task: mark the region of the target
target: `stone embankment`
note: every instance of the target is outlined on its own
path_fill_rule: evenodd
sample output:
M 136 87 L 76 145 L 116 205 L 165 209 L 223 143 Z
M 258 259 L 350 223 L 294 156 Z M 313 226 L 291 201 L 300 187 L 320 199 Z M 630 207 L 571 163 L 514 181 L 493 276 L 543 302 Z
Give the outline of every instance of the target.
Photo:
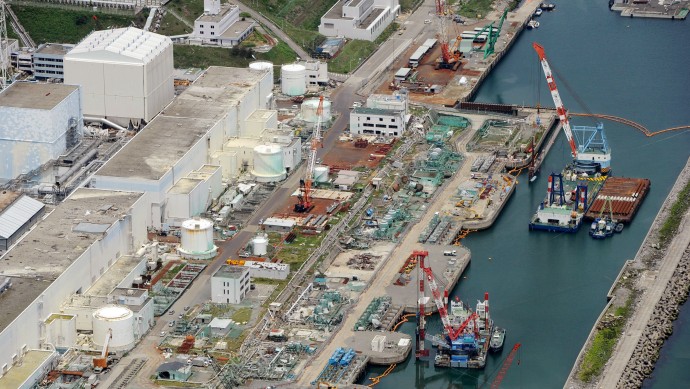
M 664 341 L 673 333 L 673 321 L 677 318 L 680 305 L 687 299 L 690 288 L 690 211 L 683 216 L 675 234 L 664 246 L 659 243 L 659 232 L 671 213 L 671 208 L 690 180 L 690 159 L 689 159 L 657 215 L 634 260 L 628 261 L 610 291 L 609 302 L 601 314 L 580 353 L 564 387 L 569 389 L 590 388 L 639 388 L 652 371 Z M 621 307 L 632 296 L 637 296 L 631 307 L 632 311 L 625 325 L 611 356 L 600 374 L 588 382 L 581 381 L 579 376 L 586 351 L 590 349 L 598 329 L 605 327 L 616 307 Z
M 686 247 L 680 261 L 661 298 L 654 308 L 653 314 L 635 348 L 633 354 L 626 367 L 617 385 L 618 388 L 640 388 L 645 378 L 652 373 L 655 363 L 659 356 L 660 350 L 666 339 L 673 333 L 673 323 L 679 313 L 679 307 L 687 300 L 690 289 L 690 248 Z

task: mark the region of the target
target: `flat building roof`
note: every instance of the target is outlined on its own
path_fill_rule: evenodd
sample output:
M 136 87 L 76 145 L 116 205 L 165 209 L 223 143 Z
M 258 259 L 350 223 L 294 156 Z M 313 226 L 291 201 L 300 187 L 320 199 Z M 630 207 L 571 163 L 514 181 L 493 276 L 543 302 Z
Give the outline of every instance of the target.
M 0 388 L 20 388 L 32 375 L 39 368 L 52 356 L 57 353 L 55 351 L 45 350 L 28 350 L 21 359 L 21 363 L 11 366 L 7 373 L 0 377 Z
M 42 45 L 41 45 L 36 49 L 35 53 L 50 55 L 64 55 L 76 46 L 71 44 L 47 43 Z
M 236 279 L 240 278 L 244 273 L 248 273 L 249 269 L 243 266 L 222 265 L 214 274 L 213 277 L 218 277 Z
M 227 14 L 239 6 L 232 4 L 226 4 L 228 3 L 221 5 L 220 12 L 217 14 L 203 14 L 196 19 L 197 21 L 204 22 L 220 22 Z
M 238 20 L 227 28 L 221 35 L 222 38 L 239 39 L 245 31 L 257 23 L 252 20 L 248 20 L 242 21 L 243 20 Z
M 39 83 L 17 82 L 12 84 L 2 92 L 0 94 L 0 107 L 6 107 L 49 110 L 53 108 L 76 90 L 79 86 L 56 83 Z
M 80 256 L 96 241 L 103 238 L 103 233 L 87 233 L 75 231 L 74 227 L 83 222 L 100 225 L 115 223 L 144 193 L 102 190 L 85 188 L 79 188 L 61 204 L 14 247 L 5 254 L 0 262 L 0 274 L 11 277 L 12 287 L 0 295 L 0 333 L 37 297 Z M 104 204 L 111 205 L 106 210 Z

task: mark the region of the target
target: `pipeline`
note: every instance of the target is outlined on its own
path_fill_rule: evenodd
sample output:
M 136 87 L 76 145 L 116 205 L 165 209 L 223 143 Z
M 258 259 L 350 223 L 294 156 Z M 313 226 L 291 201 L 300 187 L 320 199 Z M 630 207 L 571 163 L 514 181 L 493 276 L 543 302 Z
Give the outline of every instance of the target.
M 73 165 L 68 171 L 63 174 L 57 179 L 57 183 L 60 185 L 64 184 L 69 178 L 83 166 L 96 156 L 98 152 L 98 150 L 94 148 L 88 152 Z
M 103 118 L 92 117 L 84 116 L 83 119 L 84 121 L 97 122 L 101 123 L 121 131 L 127 131 L 127 129 L 107 119 Z
M 382 374 L 376 377 L 371 378 L 369 379 L 373 382 L 366 386 L 370 387 L 373 387 L 381 382 L 380 381 L 380 380 L 388 375 L 394 370 L 397 365 L 397 364 L 394 363 L 389 366 Z

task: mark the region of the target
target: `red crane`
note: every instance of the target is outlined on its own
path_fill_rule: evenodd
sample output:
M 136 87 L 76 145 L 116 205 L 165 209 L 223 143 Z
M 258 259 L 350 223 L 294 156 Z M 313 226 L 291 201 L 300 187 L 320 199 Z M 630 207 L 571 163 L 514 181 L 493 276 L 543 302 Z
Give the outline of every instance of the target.
M 423 297 L 425 296 L 424 272 L 425 266 L 424 260 L 428 255 L 428 251 L 414 251 L 411 255 L 417 259 L 417 263 L 419 270 L 419 292 L 417 297 L 418 305 L 416 336 L 416 351 L 415 355 L 416 359 L 429 356 L 429 350 L 425 348 L 425 335 L 426 323 L 425 300 Z
M 546 58 L 545 52 L 542 46 L 535 42 L 533 44 L 533 48 L 537 53 L 544 73 L 560 120 L 567 139 L 570 145 L 572 156 L 577 158 L 577 148 L 570 126 L 567 115 L 567 112 L 562 102 L 548 62 Z
M 518 342 L 513 348 L 510 353 L 506 358 L 503 363 L 500 370 L 491 385 L 491 389 L 498 389 L 503 380 L 504 377 L 510 367 L 515 356 L 518 350 L 522 346 Z M 520 362 L 518 359 L 518 366 Z
M 300 213 L 308 212 L 314 207 L 311 192 L 318 147 L 322 146 L 321 131 L 323 111 L 323 96 L 320 96 L 316 113 L 317 115 L 317 122 L 311 138 L 311 144 L 309 154 L 307 160 L 307 166 L 304 178 L 300 180 L 300 192 L 298 196 L 298 202 L 294 207 L 294 211 Z
M 444 327 L 448 334 L 449 339 L 452 341 L 456 340 L 464 331 L 470 322 L 474 322 L 474 330 L 477 330 L 476 320 L 479 316 L 475 313 L 472 313 L 462 324 L 458 329 L 454 329 L 451 324 L 447 311 L 447 308 L 443 301 L 432 271 L 430 267 L 425 267 L 423 270 L 433 295 L 434 301 L 436 305 Z
M 460 64 L 460 59 L 461 55 L 457 49 L 461 38 L 459 35 L 452 49 L 449 45 L 448 33 L 446 25 L 448 12 L 446 8 L 446 0 L 436 0 L 436 11 L 439 21 L 439 27 L 438 38 L 442 53 L 436 64 L 436 69 L 441 69 L 439 68 L 457 70 Z

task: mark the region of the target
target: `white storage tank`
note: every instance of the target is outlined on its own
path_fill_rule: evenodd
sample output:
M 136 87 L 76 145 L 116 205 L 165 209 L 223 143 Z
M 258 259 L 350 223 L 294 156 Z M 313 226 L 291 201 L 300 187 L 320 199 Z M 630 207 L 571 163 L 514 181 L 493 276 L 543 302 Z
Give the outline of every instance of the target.
M 100 308 L 93 313 L 93 341 L 96 346 L 103 347 L 106 337 L 109 336 L 109 330 L 112 330 L 112 337 L 110 338 L 108 346 L 110 350 L 129 350 L 133 348 L 135 344 L 134 325 L 134 317 L 133 313 L 129 308 L 119 305 L 109 305 Z
M 301 117 L 304 121 L 312 123 L 316 123 L 318 121 L 318 117 L 317 112 L 319 103 L 319 99 L 308 99 L 303 102 L 301 106 Z M 323 104 L 323 109 L 321 117 L 322 122 L 327 122 L 331 120 L 331 102 L 324 99 Z
M 318 166 L 314 168 L 314 181 L 320 183 L 328 182 L 329 176 L 329 170 L 330 170 L 328 166 Z
M 289 96 L 295 96 L 304 95 L 306 92 L 306 69 L 303 65 L 295 64 L 286 64 L 281 67 L 281 79 L 282 93 Z
M 274 144 L 268 145 L 259 145 L 254 148 L 253 163 L 253 169 L 251 173 L 257 182 L 275 182 L 283 180 L 286 176 L 286 169 L 285 171 L 282 147 Z
M 273 96 L 274 76 L 274 66 L 272 62 L 266 61 L 256 61 L 249 64 L 249 69 L 258 72 L 256 73 L 261 73 L 268 72 L 270 76 L 262 78 L 259 86 L 261 99 L 265 104 L 263 108 L 267 109 L 271 109 Z
M 264 235 L 258 235 L 252 239 L 253 255 L 258 256 L 263 256 L 267 254 L 268 238 Z
M 181 244 L 178 250 L 182 257 L 190 259 L 208 259 L 214 257 L 217 249 L 213 242 L 213 224 L 209 219 L 196 218 L 183 221 L 181 228 Z

